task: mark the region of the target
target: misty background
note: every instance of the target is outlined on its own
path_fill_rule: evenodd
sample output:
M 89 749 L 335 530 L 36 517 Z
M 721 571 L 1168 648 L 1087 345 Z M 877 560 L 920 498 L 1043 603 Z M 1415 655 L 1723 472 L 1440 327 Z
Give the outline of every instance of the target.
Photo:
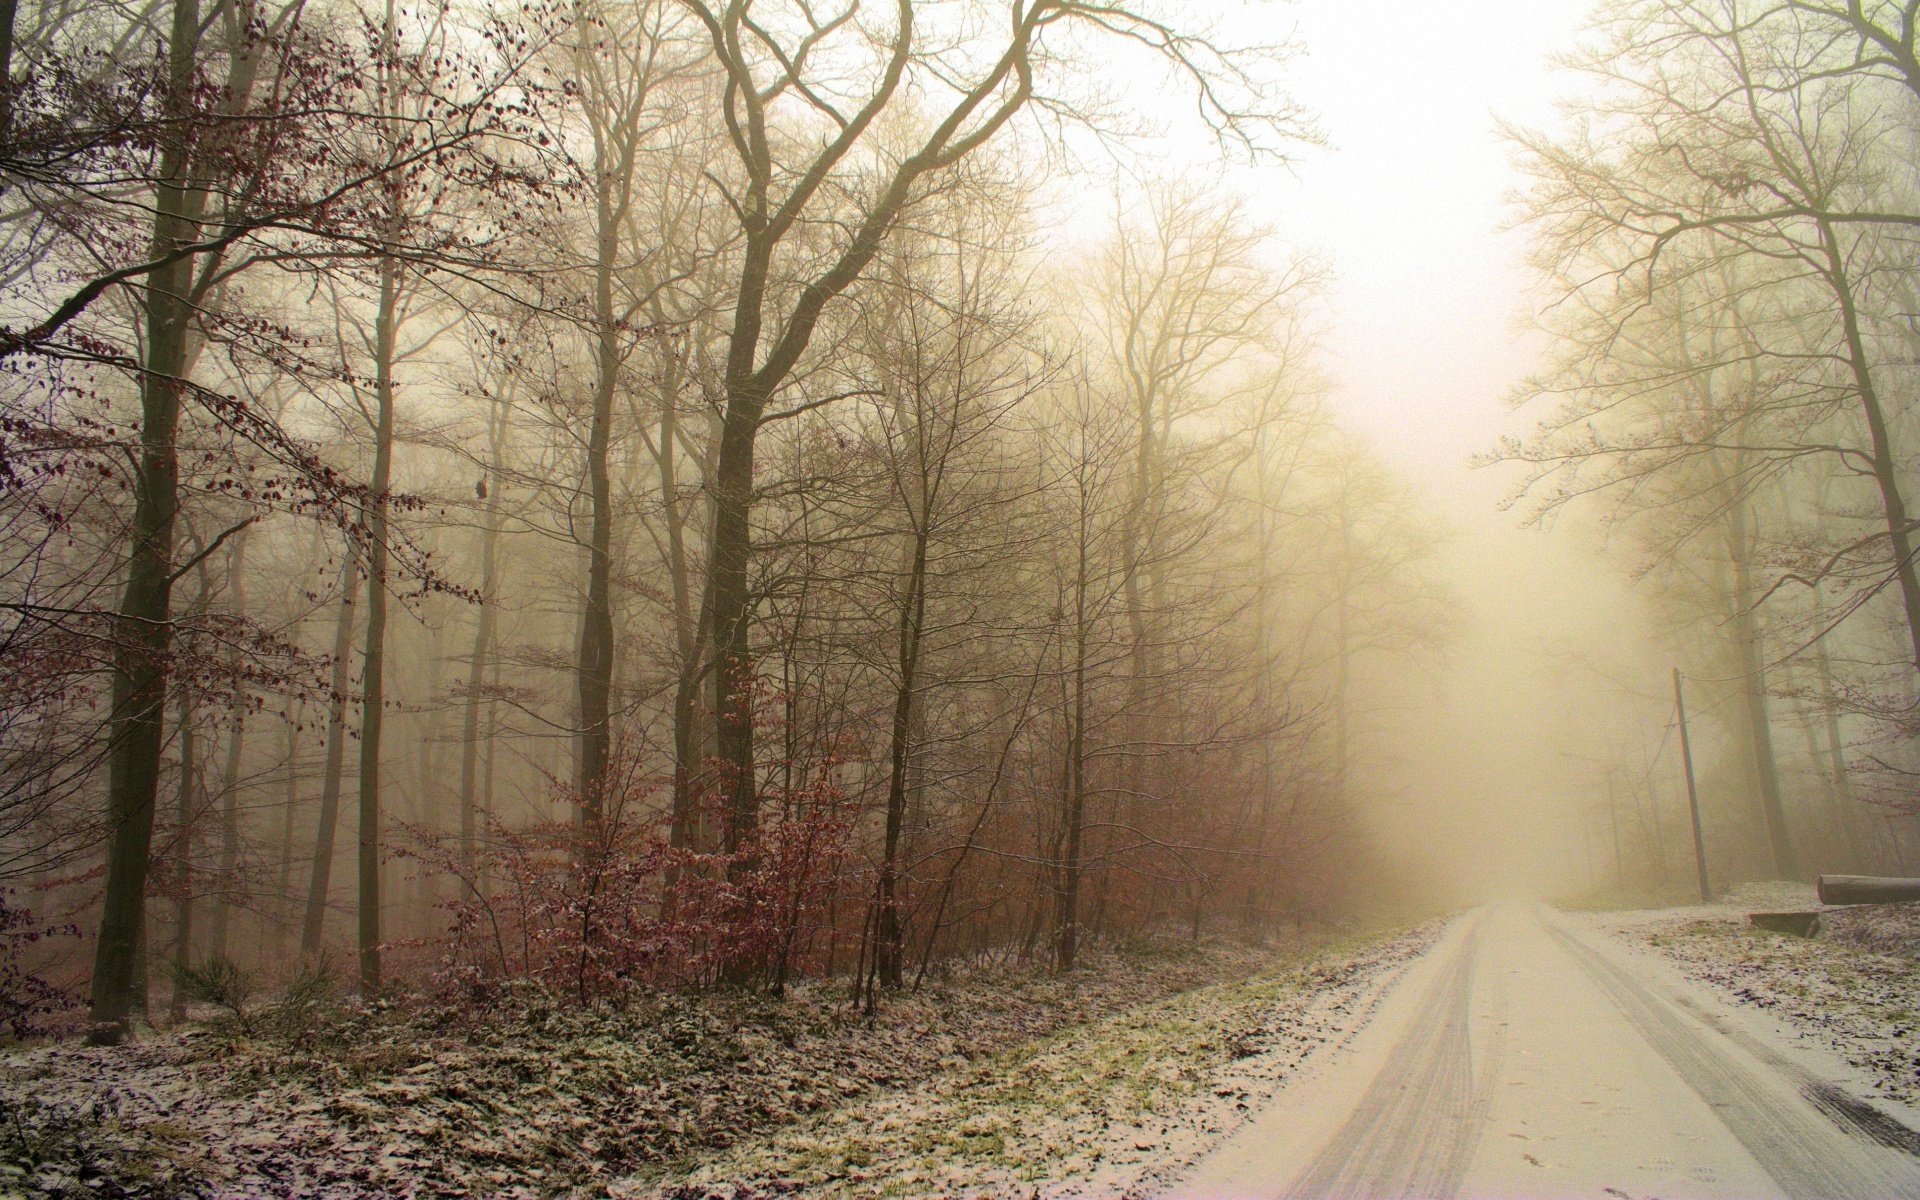
M 134 14 L 84 2 L 18 10 L 11 55 L 0 363 L 7 363 L 0 804 L 0 920 L 45 986 L 22 1012 L 88 992 L 93 1038 L 249 970 L 285 983 L 345 970 L 368 997 L 395 983 L 482 995 L 530 976 L 575 993 L 846 977 L 868 1011 L 950 959 L 1076 965 L 1082 945 L 1178 925 L 1192 937 L 1425 913 L 1514 892 L 1582 903 L 1685 899 L 1695 879 L 1674 672 L 1684 675 L 1703 847 L 1712 883 L 1911 865 L 1920 589 L 1906 513 L 1914 372 L 1911 138 L 1920 76 L 1861 49 L 1893 36 L 1850 9 L 1791 4 L 1747 28 L 1736 0 L 1472 5 L 941 3 L 869 8 L 663 0 L 481 6 L 179 0 Z

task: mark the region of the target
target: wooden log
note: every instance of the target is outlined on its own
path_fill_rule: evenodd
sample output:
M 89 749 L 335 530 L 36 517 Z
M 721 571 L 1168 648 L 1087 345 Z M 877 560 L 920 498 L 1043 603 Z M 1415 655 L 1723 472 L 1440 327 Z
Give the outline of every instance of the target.
M 1818 895 L 1822 904 L 1837 905 L 1882 904 L 1920 901 L 1920 878 L 1884 877 L 1822 874 L 1818 879 Z
M 1811 938 L 1817 935 L 1820 923 L 1820 913 L 1812 911 L 1794 912 L 1768 912 L 1750 913 L 1749 920 L 1753 926 L 1770 931 L 1806 938 Z

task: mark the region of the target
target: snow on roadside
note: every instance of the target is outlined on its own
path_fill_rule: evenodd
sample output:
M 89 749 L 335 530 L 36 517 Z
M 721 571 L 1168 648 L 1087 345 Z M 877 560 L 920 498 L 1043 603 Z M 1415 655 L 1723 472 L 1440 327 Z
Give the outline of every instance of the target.
M 1142 1195 L 1175 1177 L 1264 1108 L 1310 1055 L 1351 1035 L 1370 1018 L 1391 978 L 1431 946 L 1443 926 L 1435 923 L 1413 931 L 1321 953 L 1246 980 L 1201 988 L 1022 1045 L 905 1090 L 876 1096 L 715 1155 L 691 1173 L 649 1173 L 613 1187 L 613 1197 L 658 1200 L 752 1200 L 770 1196 L 1053 1197 Z
M 1709 985 L 1730 1001 L 1764 1010 L 1798 1034 L 1828 1048 L 1861 1073 L 1880 1094 L 1905 1104 L 1920 1104 L 1920 906 L 1906 905 L 1824 910 L 1822 935 L 1809 939 L 1757 930 L 1746 921 L 1749 912 L 1818 909 L 1811 886 L 1775 884 L 1742 888 L 1715 904 L 1607 915 L 1596 923 L 1658 952 L 1687 975 Z
M 1086 968 L 1059 979 L 1031 969 L 978 967 L 893 1000 L 871 1021 L 849 1008 L 843 986 L 803 985 L 783 1001 L 737 994 L 666 995 L 622 1009 L 577 1006 L 542 993 L 512 996 L 481 1016 L 427 1006 L 328 1013 L 297 1037 L 244 1035 L 200 1025 L 115 1050 L 62 1043 L 0 1053 L 0 1196 L 64 1197 L 501 1197 L 602 1194 L 609 1179 L 704 1160 L 734 1144 L 871 1098 L 916 1089 L 930 1078 L 963 1077 L 983 1058 L 1031 1055 L 1054 1032 L 1132 1013 L 1172 995 L 1300 962 L 1312 948 L 1296 940 L 1260 948 L 1211 938 L 1197 946 L 1171 939 L 1089 951 Z M 1135 1072 L 1145 1095 L 1161 1095 L 1159 1082 L 1236 1052 L 1221 1027 L 1204 1028 L 1197 1013 L 1177 1038 L 1172 1024 L 1140 1038 L 1140 1055 L 1115 1054 L 1087 1070 Z M 1257 1055 L 1303 1032 L 1249 1021 L 1231 1028 Z M 976 1145 L 1006 1134 L 987 1130 L 968 1138 Z M 1331 965 L 1328 987 L 1345 986 Z

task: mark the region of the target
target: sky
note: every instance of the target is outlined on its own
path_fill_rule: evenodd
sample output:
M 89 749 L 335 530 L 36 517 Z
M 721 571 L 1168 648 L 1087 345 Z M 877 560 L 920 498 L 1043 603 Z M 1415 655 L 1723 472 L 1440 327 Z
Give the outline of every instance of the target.
M 1295 4 L 1221 5 L 1235 20 L 1263 15 L 1277 32 L 1292 24 L 1306 53 L 1291 71 L 1292 94 L 1315 114 L 1328 147 L 1304 152 L 1292 169 L 1242 173 L 1240 180 L 1290 242 L 1323 252 L 1335 267 L 1326 345 L 1336 411 L 1408 479 L 1425 507 L 1449 527 L 1440 558 L 1463 603 L 1462 623 L 1427 707 L 1400 712 L 1376 733 L 1377 772 L 1402 801 L 1380 815 L 1381 834 L 1406 849 L 1446 844 L 1454 882 L 1541 890 L 1585 874 L 1590 839 L 1606 841 L 1603 759 L 1632 758 L 1631 742 L 1662 738 L 1665 655 L 1649 636 L 1624 556 L 1609 558 L 1578 520 L 1547 530 L 1523 528 L 1521 513 L 1499 507 L 1518 482 L 1512 470 L 1468 466 L 1503 433 L 1522 434 L 1539 418 L 1508 403 L 1542 346 L 1527 330 L 1526 234 L 1510 226 L 1519 178 L 1495 120 L 1551 129 L 1571 80 L 1554 72 L 1549 58 L 1578 44 L 1589 0 L 1480 0 L 1451 4 L 1401 0 L 1300 0 Z M 1602 664 L 1643 698 L 1624 694 L 1568 663 L 1568 656 Z M 1678 801 L 1678 780 L 1661 778 L 1670 804 Z
M 1497 116 L 1535 126 L 1553 123 L 1556 88 L 1547 56 L 1575 43 L 1587 4 L 1582 0 L 1475 0 L 1461 4 L 1308 1 L 1266 8 L 1295 15 L 1306 54 L 1296 67 L 1294 94 L 1315 113 L 1329 143 L 1325 152 L 1306 151 L 1289 192 L 1280 178 L 1261 190 L 1285 199 L 1270 216 L 1293 239 L 1322 248 L 1336 264 L 1331 349 L 1341 408 L 1406 470 L 1492 503 L 1506 486 L 1494 472 L 1467 483 L 1458 465 L 1508 425 L 1504 394 L 1529 363 L 1531 346 L 1517 335 L 1526 280 L 1524 234 L 1503 231 L 1516 182 L 1509 151 L 1493 127 Z

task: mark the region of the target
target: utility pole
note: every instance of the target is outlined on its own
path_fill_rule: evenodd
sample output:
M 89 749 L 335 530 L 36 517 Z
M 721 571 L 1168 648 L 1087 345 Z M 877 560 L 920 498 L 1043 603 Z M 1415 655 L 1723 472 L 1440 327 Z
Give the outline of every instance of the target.
M 1680 671 L 1674 666 L 1672 673 L 1682 752 L 1690 811 L 1700 899 L 1704 903 L 1711 899 L 1703 839 L 1699 805 L 1691 755 Z

